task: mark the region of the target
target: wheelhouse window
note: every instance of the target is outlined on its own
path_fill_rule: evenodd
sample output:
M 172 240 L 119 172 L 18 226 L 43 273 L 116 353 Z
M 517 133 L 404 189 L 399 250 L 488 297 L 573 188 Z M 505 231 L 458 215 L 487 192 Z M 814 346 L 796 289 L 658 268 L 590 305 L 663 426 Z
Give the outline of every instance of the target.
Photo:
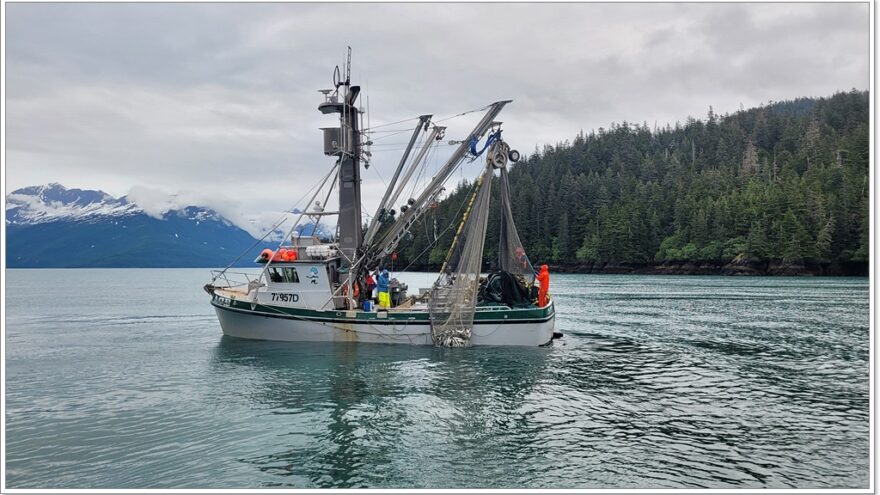
M 280 268 L 274 267 L 269 268 L 269 277 L 272 283 L 298 283 L 300 282 L 296 268 L 290 267 L 284 267 Z
M 286 283 L 299 283 L 299 278 L 296 269 L 297 268 L 289 267 L 282 268 L 283 280 Z

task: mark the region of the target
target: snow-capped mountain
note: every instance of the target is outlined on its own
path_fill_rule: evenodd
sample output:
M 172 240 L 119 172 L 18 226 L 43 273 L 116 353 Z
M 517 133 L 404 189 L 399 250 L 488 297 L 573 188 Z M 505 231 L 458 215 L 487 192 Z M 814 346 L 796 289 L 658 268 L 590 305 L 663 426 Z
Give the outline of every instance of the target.
M 83 220 L 105 216 L 124 216 L 143 212 L 137 205 L 130 203 L 124 198 L 117 199 L 101 191 L 74 189 L 68 189 L 56 182 L 47 185 L 26 187 L 13 192 L 6 197 L 6 224 L 29 225 L 55 221 L 63 219 L 78 219 Z
M 47 185 L 26 187 L 12 192 L 6 198 L 7 267 L 144 267 L 225 266 L 241 253 L 248 251 L 240 260 L 248 264 L 264 246 L 245 230 L 237 226 L 212 209 L 194 205 L 169 209 L 160 212 L 147 210 L 125 197 L 115 198 L 102 191 L 73 189 L 55 183 Z
M 57 183 L 51 183 L 47 185 L 25 187 L 12 192 L 6 198 L 6 224 L 32 225 L 57 221 L 103 221 L 110 217 L 123 217 L 135 215 L 146 214 L 156 217 L 155 213 L 149 213 L 142 207 L 129 201 L 127 197 L 114 198 L 103 191 L 97 190 L 68 189 Z M 160 218 L 166 215 L 173 215 L 198 221 L 218 221 L 231 225 L 233 224 L 211 209 L 197 206 L 188 206 L 178 209 L 170 208 L 160 213 Z

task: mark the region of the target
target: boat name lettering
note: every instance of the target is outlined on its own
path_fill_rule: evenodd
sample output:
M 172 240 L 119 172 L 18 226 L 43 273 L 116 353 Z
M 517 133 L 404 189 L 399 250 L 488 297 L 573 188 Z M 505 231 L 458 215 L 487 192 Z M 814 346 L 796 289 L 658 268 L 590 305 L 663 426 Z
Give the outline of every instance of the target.
M 299 302 L 299 295 L 295 293 L 275 293 L 271 293 L 272 297 L 272 301 L 291 302 Z

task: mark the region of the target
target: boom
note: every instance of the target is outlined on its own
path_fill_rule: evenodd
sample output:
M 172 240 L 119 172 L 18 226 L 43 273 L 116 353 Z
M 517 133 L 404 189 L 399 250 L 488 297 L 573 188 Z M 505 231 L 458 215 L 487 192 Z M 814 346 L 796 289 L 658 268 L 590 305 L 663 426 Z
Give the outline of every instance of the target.
M 381 240 L 371 246 L 365 246 L 366 252 L 362 266 L 371 269 L 375 268 L 381 258 L 390 254 L 397 246 L 411 226 L 422 216 L 426 207 L 438 197 L 443 190 L 442 186 L 459 165 L 466 155 L 473 139 L 480 139 L 490 128 L 503 107 L 513 100 L 505 100 L 493 103 L 485 115 L 466 138 L 459 146 L 421 194 L 410 207 L 407 211 L 401 214 Z

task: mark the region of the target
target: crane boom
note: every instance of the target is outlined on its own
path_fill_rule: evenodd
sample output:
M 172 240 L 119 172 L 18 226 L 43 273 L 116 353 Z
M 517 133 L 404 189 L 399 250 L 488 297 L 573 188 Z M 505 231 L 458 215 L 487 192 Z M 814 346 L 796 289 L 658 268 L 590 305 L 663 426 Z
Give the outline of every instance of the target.
M 491 104 L 487 112 L 471 132 L 450 157 L 422 193 L 405 213 L 401 214 L 383 238 L 373 246 L 367 246 L 368 251 L 362 265 L 369 269 L 374 268 L 381 258 L 391 253 L 397 246 L 411 226 L 419 219 L 424 212 L 425 208 L 441 194 L 443 185 L 465 157 L 473 139 L 480 139 L 491 127 L 497 116 L 506 104 L 513 100 L 504 100 Z

